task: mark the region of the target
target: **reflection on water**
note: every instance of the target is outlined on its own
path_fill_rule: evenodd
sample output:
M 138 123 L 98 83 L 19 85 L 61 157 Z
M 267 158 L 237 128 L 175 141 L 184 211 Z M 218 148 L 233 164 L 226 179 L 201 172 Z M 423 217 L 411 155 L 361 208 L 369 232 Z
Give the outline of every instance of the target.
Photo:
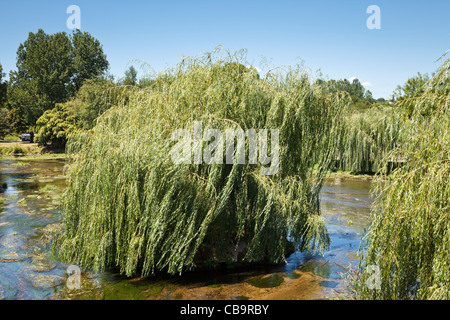
M 83 272 L 82 290 L 70 290 L 65 286 L 67 265 L 50 259 L 45 248 L 42 236 L 46 231 L 60 228 L 58 208 L 61 194 L 65 187 L 65 179 L 63 175 L 64 162 L 60 160 L 30 160 L 28 161 L 0 161 L 0 245 L 0 299 L 313 299 L 331 296 L 336 288 L 343 284 L 338 273 L 343 271 L 339 266 L 357 265 L 358 261 L 357 252 L 362 234 L 370 212 L 371 200 L 369 196 L 370 180 L 358 180 L 347 178 L 327 179 L 321 194 L 321 210 L 331 238 L 331 248 L 321 257 L 296 252 L 287 259 L 287 264 L 280 266 L 260 266 L 232 271 L 196 272 L 186 273 L 181 276 L 158 275 L 145 279 L 129 279 L 122 277 L 113 269 L 103 273 Z

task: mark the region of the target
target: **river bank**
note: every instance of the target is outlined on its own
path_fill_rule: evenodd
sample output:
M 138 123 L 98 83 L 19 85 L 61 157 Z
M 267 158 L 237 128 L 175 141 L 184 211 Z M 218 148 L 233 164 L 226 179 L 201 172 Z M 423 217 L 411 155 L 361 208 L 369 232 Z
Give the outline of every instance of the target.
M 50 147 L 46 147 L 40 146 L 36 143 L 31 143 L 27 141 L 15 140 L 10 139 L 6 140 L 0 140 L 0 160 L 13 160 L 18 157 L 22 157 L 24 159 L 52 159 L 61 158 L 61 159 L 65 157 L 64 150 L 59 149 Z

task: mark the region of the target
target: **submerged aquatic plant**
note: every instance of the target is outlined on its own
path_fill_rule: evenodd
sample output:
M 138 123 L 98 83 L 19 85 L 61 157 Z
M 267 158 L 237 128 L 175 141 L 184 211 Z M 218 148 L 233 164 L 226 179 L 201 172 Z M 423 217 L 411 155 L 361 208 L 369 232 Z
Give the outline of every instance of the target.
M 403 117 L 405 129 L 405 138 L 401 147 L 392 152 L 391 157 L 405 158 L 405 165 L 386 176 L 386 166 L 380 175 L 385 181 L 377 184 L 375 192 L 377 196 L 366 239 L 364 257 L 361 266 L 362 273 L 367 266 L 374 265 L 379 267 L 381 284 L 380 288 L 370 288 L 366 282 L 371 275 L 365 272 L 359 292 L 362 299 L 450 299 L 450 121 L 450 81 L 449 76 L 450 60 L 446 60 L 433 78 L 429 81 L 423 94 L 419 96 L 402 100 L 397 107 L 405 111 Z
M 204 261 L 227 261 L 231 256 L 235 262 L 284 262 L 291 242 L 300 250 L 323 251 L 329 244 L 328 233 L 320 216 L 319 195 L 325 173 L 328 169 L 336 146 L 335 131 L 340 125 L 343 110 L 349 103 L 349 97 L 340 93 L 330 93 L 312 83 L 306 74 L 299 68 L 293 67 L 277 73 L 271 71 L 262 80 L 254 68 L 248 67 L 243 53 L 229 54 L 223 50 L 197 58 L 186 58 L 178 65 L 157 78 L 150 88 L 135 91 L 125 103 L 109 110 L 99 118 L 96 126 L 88 132 L 78 133 L 69 139 L 68 148 L 71 158 L 67 171 L 68 187 L 63 198 L 63 215 L 65 230 L 54 243 L 54 249 L 62 259 L 99 270 L 112 266 L 120 266 L 121 272 L 129 276 L 136 274 L 148 275 L 158 270 L 165 270 L 172 274 L 197 267 Z M 171 136 L 175 129 L 192 128 L 194 121 L 201 121 L 205 129 L 279 129 L 280 160 L 278 174 L 266 177 L 259 172 L 263 164 L 175 164 L 169 155 L 173 144 Z

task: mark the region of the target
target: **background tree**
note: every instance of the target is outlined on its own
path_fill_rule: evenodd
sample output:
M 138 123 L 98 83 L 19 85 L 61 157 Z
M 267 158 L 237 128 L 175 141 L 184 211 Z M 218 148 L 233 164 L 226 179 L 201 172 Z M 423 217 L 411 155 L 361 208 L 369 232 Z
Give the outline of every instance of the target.
M 362 84 L 360 83 L 359 79 L 354 79 L 349 87 L 349 93 L 353 96 L 360 99 L 364 99 L 365 98 L 366 90 Z
M 65 104 L 65 108 L 72 114 L 75 115 L 77 129 L 88 130 L 95 126 L 97 118 L 110 108 L 120 104 L 120 101 L 125 101 L 129 93 L 127 88 L 116 86 L 113 82 L 106 80 L 87 80 L 77 93 L 75 97 Z
M 421 74 L 419 71 L 416 76 L 409 78 L 404 85 L 398 85 L 394 91 L 393 96 L 395 100 L 400 101 L 405 99 L 418 97 L 422 95 L 425 91 L 430 79 L 428 74 Z
M 5 136 L 10 133 L 9 111 L 6 107 L 7 103 L 7 88 L 8 82 L 4 81 L 5 73 L 3 72 L 3 68 L 1 64 L 0 65 L 0 139 L 4 139 Z
M 44 145 L 51 143 L 54 146 L 61 148 L 65 146 L 69 134 L 77 130 L 88 130 L 94 127 L 97 122 L 97 118 L 110 108 L 118 105 L 122 105 L 127 101 L 131 91 L 129 87 L 117 86 L 111 81 L 99 79 L 85 81 L 83 85 L 78 91 L 75 97 L 69 101 L 63 104 L 58 104 L 54 109 L 46 111 L 36 122 L 36 128 L 38 132 L 37 139 L 39 144 Z
M 79 91 L 85 80 L 95 78 L 101 76 L 108 69 L 109 65 L 101 45 L 99 41 L 86 32 L 83 33 L 78 30 L 74 32 L 72 39 L 74 59 L 73 61 L 74 75 L 73 83 L 74 81 L 75 91 Z
M 347 92 L 350 96 L 352 100 L 352 108 L 359 111 L 367 109 L 371 107 L 374 102 L 376 102 L 372 95 L 371 91 L 365 89 L 363 85 L 360 83 L 359 79 L 354 79 L 351 83 L 348 79 L 332 80 L 326 81 L 320 79 L 315 82 L 322 87 L 326 87 L 330 92 L 335 93 L 340 91 Z
M 4 107 L 6 103 L 7 99 L 7 83 L 3 80 L 5 76 L 5 73 L 3 72 L 3 68 L 1 64 L 0 65 L 0 108 Z
M 41 29 L 36 33 L 30 32 L 27 40 L 19 46 L 17 53 L 17 70 L 10 73 L 10 89 L 8 93 L 8 98 L 11 108 L 18 108 L 27 126 L 34 126 L 38 118 L 47 110 L 53 109 L 56 103 L 66 102 L 76 91 L 86 79 L 99 76 L 106 71 L 108 64 L 100 43 L 89 34 L 76 31 L 71 37 L 64 32 L 48 35 Z
M 10 131 L 17 134 L 24 133 L 27 129 L 27 125 L 23 117 L 23 114 L 20 108 L 17 107 L 10 109 L 7 120 L 10 126 Z
M 402 88 L 402 91 L 405 97 L 409 98 L 421 96 L 425 91 L 427 84 L 430 80 L 428 75 L 426 74 L 423 75 L 419 72 L 416 76 L 409 78 L 405 84 Z
M 8 110 L 5 108 L 0 108 L 0 140 L 3 140 L 10 130 L 8 119 Z
M 137 84 L 137 73 L 136 69 L 132 66 L 131 65 L 127 71 L 125 71 L 125 77 L 123 81 L 122 82 L 123 85 L 129 85 L 133 86 Z
M 25 118 L 29 124 L 34 124 L 38 117 L 45 111 L 53 107 L 55 103 L 62 102 L 68 98 L 69 94 L 68 86 L 71 80 L 73 72 L 72 67 L 72 53 L 73 49 L 70 39 L 65 32 L 48 35 L 41 29 L 35 34 L 30 31 L 28 39 L 24 43 L 20 45 L 17 51 L 17 71 L 10 72 L 10 78 L 13 89 L 10 96 L 14 106 L 23 106 L 22 110 L 25 114 Z M 16 105 L 18 101 L 20 104 Z

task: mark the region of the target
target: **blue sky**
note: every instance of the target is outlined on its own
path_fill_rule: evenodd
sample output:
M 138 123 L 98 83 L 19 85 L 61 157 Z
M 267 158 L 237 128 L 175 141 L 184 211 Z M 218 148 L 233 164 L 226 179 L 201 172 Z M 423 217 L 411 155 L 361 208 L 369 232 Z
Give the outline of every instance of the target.
M 395 0 L 370 0 L 262 1 L 231 0 L 187 1 L 108 1 L 44 0 L 40 1 L 24 0 L 11 1 L 0 0 L 0 61 L 6 73 L 15 68 L 16 51 L 20 43 L 25 41 L 30 31 L 35 32 L 40 28 L 49 33 L 61 31 L 71 32 L 65 24 L 69 16 L 66 12 L 68 5 L 78 5 L 81 10 L 81 30 L 89 32 L 102 43 L 110 64 L 110 73 L 121 78 L 132 60 L 139 59 L 149 64 L 158 72 L 179 62 L 182 56 L 193 55 L 212 50 L 219 44 L 233 51 L 243 48 L 248 50 L 248 60 L 265 71 L 259 63 L 261 57 L 265 57 L 274 66 L 295 64 L 300 58 L 313 73 L 318 69 L 328 78 L 336 79 L 357 77 L 373 94 L 375 98 L 388 98 L 397 85 L 403 83 L 418 72 L 429 73 L 434 72 L 440 63 L 435 61 L 449 48 L 450 32 L 450 0 L 411 1 Z M 370 15 L 366 11 L 369 5 L 378 5 L 381 11 L 381 30 L 367 29 L 366 22 Z

